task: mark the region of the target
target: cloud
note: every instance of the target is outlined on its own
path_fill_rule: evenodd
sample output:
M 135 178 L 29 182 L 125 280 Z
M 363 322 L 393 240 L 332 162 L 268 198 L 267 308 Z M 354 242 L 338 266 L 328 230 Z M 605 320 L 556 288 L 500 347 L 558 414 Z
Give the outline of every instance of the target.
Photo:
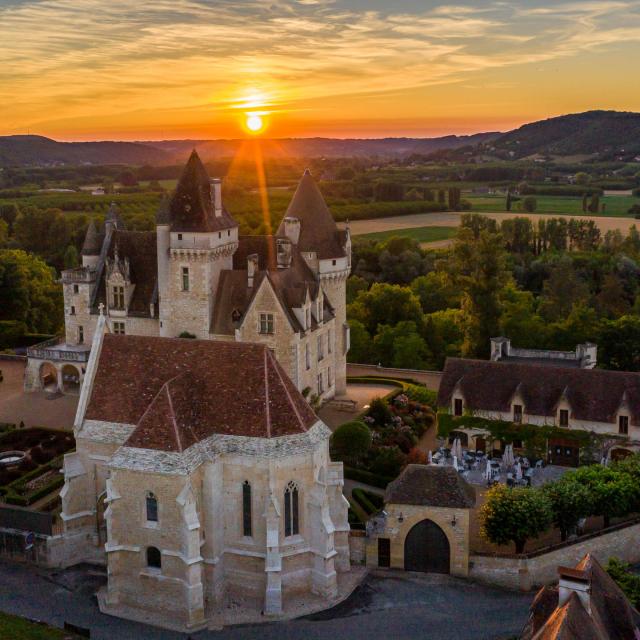
M 640 39 L 640 1 L 546 2 L 531 0 L 474 3 L 409 9 L 403 0 L 385 10 L 358 9 L 353 1 L 293 0 L 156 0 L 140 5 L 127 0 L 13 0 L 0 3 L 0 121 L 9 130 L 56 117 L 67 121 L 93 114 L 97 119 L 135 113 L 188 115 L 195 105 L 209 105 L 210 112 L 227 112 L 247 87 L 259 87 L 280 110 L 308 109 L 314 100 L 320 110 L 324 102 L 337 96 L 371 95 L 466 81 L 477 71 L 533 64 L 576 55 Z

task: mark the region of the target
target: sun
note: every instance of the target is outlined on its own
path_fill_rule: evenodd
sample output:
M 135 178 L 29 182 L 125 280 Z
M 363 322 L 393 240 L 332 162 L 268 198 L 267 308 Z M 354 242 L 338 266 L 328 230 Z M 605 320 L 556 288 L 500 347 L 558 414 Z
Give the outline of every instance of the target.
M 264 127 L 264 123 L 263 119 L 260 115 L 256 114 L 247 114 L 246 122 L 246 126 L 249 132 L 256 134 L 261 132 Z

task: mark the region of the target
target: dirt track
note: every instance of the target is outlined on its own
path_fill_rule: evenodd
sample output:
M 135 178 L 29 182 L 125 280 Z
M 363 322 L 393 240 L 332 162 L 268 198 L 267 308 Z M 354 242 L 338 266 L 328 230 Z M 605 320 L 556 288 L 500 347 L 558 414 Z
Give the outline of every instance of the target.
M 401 229 L 435 226 L 449 226 L 454 227 L 458 226 L 462 213 L 452 212 L 445 213 L 429 213 L 356 221 L 350 222 L 351 235 L 357 235 Z M 592 220 L 597 224 L 603 235 L 610 230 L 619 230 L 626 234 L 631 226 L 637 222 L 633 218 L 619 217 L 587 216 L 563 216 L 555 214 L 528 214 L 520 212 L 507 213 L 503 212 L 489 213 L 477 212 L 481 215 L 486 215 L 498 221 L 515 217 L 528 217 L 533 221 L 544 219 L 562 217 Z M 439 245 L 444 246 L 451 241 L 444 240 L 437 243 L 429 243 L 429 246 Z

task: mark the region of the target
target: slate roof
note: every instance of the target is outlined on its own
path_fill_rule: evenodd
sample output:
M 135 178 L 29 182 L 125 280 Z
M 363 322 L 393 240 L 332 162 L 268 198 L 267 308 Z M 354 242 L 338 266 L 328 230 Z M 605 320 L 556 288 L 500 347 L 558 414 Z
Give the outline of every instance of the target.
M 157 302 L 157 241 L 155 232 L 141 232 L 117 230 L 113 232 L 107 252 L 107 257 L 114 258 L 116 245 L 120 259 L 128 258 L 130 267 L 130 279 L 135 286 L 129 308 L 130 315 L 146 317 L 150 315 L 150 305 Z M 98 294 L 95 303 L 96 309 L 100 302 L 106 303 L 106 269 L 102 269 L 97 287 Z
M 311 299 L 315 300 L 319 292 L 319 286 L 313 274 L 295 246 L 292 247 L 292 262 L 288 268 L 277 268 L 276 236 L 240 236 L 239 245 L 233 257 L 233 270 L 222 270 L 214 305 L 214 313 L 210 332 L 217 335 L 231 335 L 236 327 L 240 325 L 243 317 L 264 279 L 268 279 L 294 331 L 303 330 L 292 310 L 301 306 L 308 290 Z M 258 255 L 258 272 L 254 278 L 254 287 L 248 288 L 247 258 L 251 255 Z M 333 318 L 333 309 L 330 302 L 325 296 L 324 316 L 326 320 Z M 233 322 L 233 312 L 240 313 L 240 320 Z
M 435 465 L 423 465 L 409 464 L 398 478 L 389 484 L 386 490 L 384 499 L 385 503 L 454 508 L 473 508 L 476 500 L 475 491 L 472 486 L 465 481 L 453 467 L 442 467 Z
M 576 594 L 572 593 L 563 605 L 559 606 L 559 587 L 544 587 L 538 593 L 531 607 L 529 616 L 520 640 L 624 640 L 636 638 L 639 634 L 640 614 L 631 605 L 622 591 L 593 556 L 587 554 L 573 570 L 561 568 L 559 572 L 589 584 L 590 604 L 590 612 L 586 609 Z
M 104 238 L 104 235 L 98 233 L 94 220 L 91 219 L 87 228 L 83 245 L 81 251 L 81 256 L 96 256 L 100 254 Z
M 306 252 L 316 252 L 319 259 L 326 259 L 343 257 L 346 255 L 344 250 L 345 232 L 339 230 L 310 171 L 307 169 L 302 177 L 286 212 L 284 217 L 294 217 L 300 220 L 301 228 L 298 246 L 299 251 Z M 284 236 L 284 220 L 280 225 L 277 235 Z
M 318 419 L 269 349 L 263 345 L 245 343 L 105 334 L 85 418 L 137 426 L 124 446 L 156 450 L 181 452 L 193 444 L 215 434 L 270 438 L 306 432 Z
M 438 406 L 448 406 L 455 387 L 459 385 L 467 407 L 472 410 L 497 411 L 510 411 L 512 398 L 517 390 L 524 400 L 524 412 L 532 415 L 555 416 L 557 404 L 564 397 L 569 403 L 573 419 L 609 423 L 613 423 L 617 412 L 624 399 L 628 402 L 632 415 L 632 421 L 637 424 L 640 420 L 640 373 L 611 371 L 596 369 L 577 369 L 532 363 L 498 362 L 449 358 L 446 362 L 438 394 Z
M 161 208 L 160 213 L 161 219 L 168 217 L 172 231 L 197 232 L 209 232 L 232 228 L 239 226 L 224 207 L 221 216 L 216 216 L 212 202 L 210 178 L 195 149 L 184 168 L 175 190 L 171 197 L 166 214 Z

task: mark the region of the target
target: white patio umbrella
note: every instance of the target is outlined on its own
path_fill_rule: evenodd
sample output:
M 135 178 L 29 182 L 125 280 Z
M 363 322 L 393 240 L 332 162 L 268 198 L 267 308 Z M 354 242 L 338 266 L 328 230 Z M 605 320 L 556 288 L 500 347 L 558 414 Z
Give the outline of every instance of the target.
M 522 470 L 520 463 L 515 464 L 515 479 L 518 481 L 522 480 L 523 477 Z
M 430 449 L 428 452 L 428 463 L 429 465 L 433 464 L 433 459 L 432 452 Z
M 503 458 L 503 466 L 506 468 L 513 466 L 514 462 L 514 456 L 512 447 L 511 443 L 505 447 Z
M 492 469 L 491 464 L 489 460 L 487 460 L 486 465 L 485 474 L 485 478 L 487 481 L 491 480 L 492 476 Z
M 462 462 L 463 456 L 463 451 L 461 441 L 459 437 L 457 440 L 457 455 L 460 461 L 461 460 Z
M 458 459 L 456 455 L 453 455 L 453 466 L 456 471 L 458 470 Z

